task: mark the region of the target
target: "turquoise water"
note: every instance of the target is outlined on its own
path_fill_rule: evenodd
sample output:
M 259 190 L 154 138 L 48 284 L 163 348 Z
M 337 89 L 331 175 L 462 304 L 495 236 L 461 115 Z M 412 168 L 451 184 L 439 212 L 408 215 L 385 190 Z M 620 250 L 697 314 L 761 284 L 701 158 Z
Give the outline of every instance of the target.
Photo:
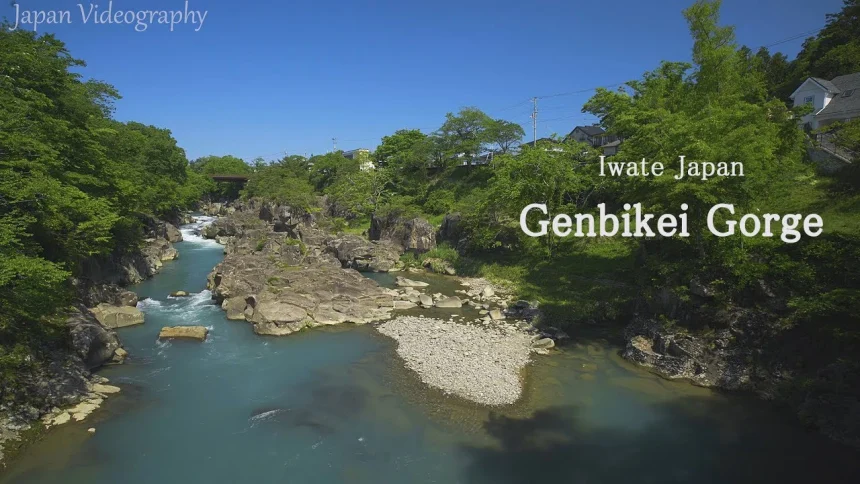
M 609 335 L 593 332 L 572 335 L 576 342 L 553 356 L 538 358 L 529 370 L 523 400 L 512 407 L 491 410 L 443 395 L 420 384 L 398 361 L 392 343 L 368 326 L 347 325 L 277 338 L 255 336 L 246 322 L 227 321 L 205 292 L 205 276 L 223 256 L 220 246 L 191 237 L 176 245 L 181 259 L 167 264 L 160 275 L 133 288 L 141 297 L 147 323 L 119 331 L 131 356 L 126 363 L 99 372 L 124 389 L 84 422 L 55 427 L 20 456 L 0 478 L 1 483 L 71 483 L 232 482 L 350 483 L 421 482 L 505 483 L 545 481 L 585 483 L 670 482 L 857 482 L 857 454 L 799 427 L 794 420 L 758 400 L 721 395 L 683 383 L 661 380 L 621 360 Z M 208 341 L 158 343 L 157 334 L 162 325 L 201 324 L 211 328 Z M 177 289 L 195 293 L 188 299 L 171 299 L 166 296 Z

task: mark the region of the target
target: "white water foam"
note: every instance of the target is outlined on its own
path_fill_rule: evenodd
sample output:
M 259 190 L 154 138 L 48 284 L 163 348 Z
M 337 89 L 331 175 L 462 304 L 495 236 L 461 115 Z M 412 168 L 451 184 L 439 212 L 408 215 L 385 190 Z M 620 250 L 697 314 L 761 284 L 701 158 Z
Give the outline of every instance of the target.
M 149 298 L 145 298 L 137 303 L 136 307 L 142 311 L 158 308 L 162 307 L 162 302 L 160 301 Z
M 206 216 L 193 216 L 194 223 L 183 225 L 180 227 L 180 231 L 183 237 L 183 241 L 202 246 L 220 246 L 217 242 L 213 240 L 204 238 L 202 235 L 205 228 L 213 223 L 216 219 L 216 217 Z

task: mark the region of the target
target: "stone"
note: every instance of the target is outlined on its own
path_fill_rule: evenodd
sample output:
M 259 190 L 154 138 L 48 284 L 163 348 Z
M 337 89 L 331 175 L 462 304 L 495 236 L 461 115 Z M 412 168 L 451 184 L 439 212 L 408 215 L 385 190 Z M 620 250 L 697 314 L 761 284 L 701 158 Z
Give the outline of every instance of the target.
M 235 296 L 235 297 L 224 299 L 221 305 L 222 309 L 226 311 L 226 317 L 230 320 L 245 320 L 245 310 L 247 306 L 246 298 L 242 296 Z
M 422 306 L 427 307 L 432 307 L 434 303 L 433 298 L 425 294 L 421 294 L 419 297 L 419 301 Z
M 116 350 L 121 349 L 119 340 L 114 332 L 106 328 L 96 317 L 94 313 L 82 306 L 75 308 L 66 321 L 71 339 L 71 346 L 84 363 L 88 369 L 96 368 L 113 360 Z
M 505 405 L 515 403 L 522 391 L 522 381 L 520 373 L 530 360 L 529 335 L 518 332 L 503 332 L 495 327 L 483 327 L 436 319 L 402 316 L 375 327 L 379 332 L 397 341 L 397 354 L 405 361 L 408 368 L 416 372 L 422 381 L 445 392 L 485 405 Z
M 128 356 L 128 352 L 124 349 L 121 346 L 114 351 L 114 354 L 112 360 L 117 363 L 122 363 Z
M 299 321 L 283 323 L 270 322 L 254 323 L 254 332 L 259 335 L 278 336 L 283 336 L 292 334 L 301 330 L 308 326 L 308 322 L 304 320 L 303 321 Z
M 122 390 L 119 387 L 111 385 L 103 384 L 94 384 L 92 387 L 92 392 L 100 394 L 113 394 L 118 393 Z
M 51 421 L 50 420 L 51 425 L 61 425 L 66 423 L 71 420 L 71 415 L 67 412 L 63 412 L 55 416 Z
M 398 300 L 394 302 L 394 309 L 399 310 L 411 309 L 417 306 L 418 305 L 410 301 L 406 301 Z
M 549 349 L 555 347 L 555 343 L 552 339 L 548 338 L 543 338 L 533 341 L 530 347 L 535 348 Z
M 121 292 L 117 299 L 117 304 L 119 305 L 135 307 L 139 301 L 139 299 L 136 293 L 127 290 Z
M 430 285 L 425 282 L 412 280 L 398 276 L 395 283 L 399 287 L 409 287 L 413 288 L 418 287 L 426 287 Z
M 135 325 L 144 323 L 144 313 L 135 307 L 121 306 L 114 306 L 102 303 L 91 310 L 96 319 L 107 328 L 113 329 Z
M 75 421 L 82 421 L 89 415 L 99 407 L 99 405 L 94 403 L 86 402 L 81 402 L 72 408 L 68 410 L 72 417 Z
M 88 433 L 92 434 L 96 433 L 96 429 L 92 427 L 87 429 Z
M 164 327 L 160 330 L 159 339 L 192 339 L 200 341 L 204 341 L 208 334 L 208 328 L 201 326 L 176 326 L 172 327 Z
M 169 261 L 174 260 L 179 258 L 179 252 L 175 248 L 171 247 L 164 250 L 160 256 L 160 261 Z
M 187 297 L 190 295 L 185 291 L 183 291 L 179 290 L 181 291 L 176 291 L 170 294 L 170 297 L 177 297 L 175 298 L 183 297 Z
M 307 317 L 307 311 L 299 306 L 283 301 L 274 300 L 270 301 L 259 302 L 253 309 L 252 315 L 249 321 L 255 323 L 264 323 L 268 322 L 277 323 L 290 323 L 303 320 Z
M 482 297 L 490 297 L 495 295 L 495 291 L 490 285 L 484 287 L 480 293 Z
M 412 251 L 420 253 L 426 252 L 436 247 L 436 233 L 433 227 L 427 220 L 420 218 L 403 218 L 397 215 L 390 215 L 386 217 L 381 217 L 374 214 L 371 219 L 371 225 L 367 235 L 370 240 L 386 240 L 398 245 L 405 251 Z
M 459 297 L 453 296 L 451 297 L 447 297 L 436 302 L 435 305 L 438 308 L 462 308 L 462 302 Z
M 346 235 L 339 238 L 328 241 L 327 246 L 332 250 L 343 267 L 370 272 L 387 272 L 394 269 L 403 250 L 396 245 L 387 241 L 369 241 L 361 237 L 353 235 Z
M 489 311 L 489 315 L 492 319 L 497 321 L 500 320 L 505 319 L 505 317 L 502 313 L 500 309 L 494 309 Z

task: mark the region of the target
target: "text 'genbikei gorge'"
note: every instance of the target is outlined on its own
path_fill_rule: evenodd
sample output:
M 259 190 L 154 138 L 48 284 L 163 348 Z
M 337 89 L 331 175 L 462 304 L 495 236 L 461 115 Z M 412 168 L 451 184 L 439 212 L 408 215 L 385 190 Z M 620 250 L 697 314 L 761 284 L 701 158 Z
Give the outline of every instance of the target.
M 689 237 L 687 204 L 682 202 L 680 215 L 645 213 L 642 203 L 623 203 L 623 212 L 619 215 L 608 212 L 605 202 L 598 204 L 598 214 L 578 213 L 572 217 L 565 213 L 557 214 L 550 218 L 547 204 L 534 203 L 525 207 L 520 214 L 520 228 L 529 237 L 539 237 L 548 235 L 550 230 L 558 237 L 610 237 L 618 235 L 622 237 Z M 734 220 L 736 214 L 735 205 L 728 203 L 717 203 L 707 211 L 706 224 L 709 231 L 717 237 L 728 237 L 738 234 L 745 237 L 779 237 L 784 243 L 796 243 L 802 236 L 817 237 L 823 233 L 823 221 L 819 214 L 763 214 L 747 213 Z M 679 159 L 679 169 L 673 180 L 693 179 L 697 178 L 704 182 L 713 177 L 744 177 L 743 164 L 739 162 L 688 162 L 683 154 Z M 639 162 L 622 162 L 607 161 L 605 156 L 600 156 L 600 176 L 631 177 L 661 177 L 664 173 L 664 165 L 659 162 L 650 163 L 643 159 Z
M 104 25 L 113 24 L 133 26 L 134 30 L 138 32 L 144 32 L 152 25 L 160 25 L 168 27 L 171 32 L 178 26 L 187 25 L 194 27 L 194 32 L 201 31 L 209 10 L 192 10 L 189 1 L 185 1 L 178 10 L 151 10 L 147 9 L 131 10 L 123 10 L 116 7 L 113 1 L 109 1 L 105 4 L 91 3 L 86 4 L 80 3 L 76 4 L 77 9 L 67 10 L 29 10 L 17 3 L 12 4 L 15 10 L 14 22 L 10 30 L 29 29 L 36 31 L 43 25 L 70 24 L 79 23 L 87 25 Z

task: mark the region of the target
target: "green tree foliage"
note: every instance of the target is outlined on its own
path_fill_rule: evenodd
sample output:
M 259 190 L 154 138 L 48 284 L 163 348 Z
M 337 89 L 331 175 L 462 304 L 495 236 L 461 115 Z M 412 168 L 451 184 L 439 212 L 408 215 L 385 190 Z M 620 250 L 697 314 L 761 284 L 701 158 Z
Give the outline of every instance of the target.
M 650 162 L 660 162 L 668 168 L 662 177 L 633 177 L 626 181 L 625 190 L 652 211 L 679 211 L 682 203 L 690 205 L 690 220 L 697 235 L 690 239 L 695 243 L 702 243 L 706 232 L 703 225 L 707 209 L 716 203 L 731 202 L 743 207 L 751 207 L 753 201 L 767 198 L 780 184 L 791 183 L 803 170 L 801 163 L 803 152 L 802 138 L 790 111 L 779 101 L 768 98 L 763 73 L 748 71 L 748 57 L 736 48 L 732 28 L 718 26 L 718 3 L 698 2 L 684 12 L 694 40 L 693 64 L 664 62 L 658 69 L 647 73 L 643 79 L 627 83 L 628 91 L 609 91 L 601 88 L 583 109 L 599 117 L 608 130 L 625 138 L 617 158 L 636 161 L 645 158 Z M 686 162 L 730 163 L 742 160 L 746 176 L 713 178 L 705 181 L 690 176 L 677 181 L 674 176 L 680 171 L 680 155 L 686 156 Z
M 250 175 L 253 171 L 252 167 L 239 158 L 229 155 L 224 156 L 208 156 L 200 158 L 191 162 L 190 166 L 192 170 L 206 177 L 210 182 L 205 184 L 206 195 L 216 198 L 230 200 L 238 198 L 242 186 L 234 182 L 214 182 L 209 177 L 213 175 Z
M 259 170 L 251 176 L 244 189 L 242 195 L 246 198 L 264 198 L 295 207 L 310 210 L 315 204 L 315 197 L 312 185 L 305 178 L 297 176 L 290 166 L 279 164 L 274 164 Z
M 423 134 L 420 130 L 398 130 L 393 134 L 388 136 L 384 136 L 381 143 L 375 151 L 376 160 L 381 164 L 392 163 L 394 157 L 398 157 L 414 149 L 417 144 L 423 142 L 427 139 L 427 135 Z
M 379 170 L 351 171 L 342 171 L 335 179 L 333 183 L 324 189 L 324 193 L 329 197 L 329 201 L 336 207 L 335 211 L 344 215 L 348 218 L 367 218 L 374 212 L 375 208 L 387 200 L 390 172 L 384 168 Z
M 795 59 L 789 63 L 782 53 L 770 54 L 767 48 L 760 48 L 756 55 L 760 62 L 759 67 L 765 73 L 770 94 L 787 102 L 789 97 L 807 77 L 816 77 L 828 80 L 841 75 L 846 75 L 860 71 L 860 0 L 843 0 L 844 4 L 840 12 L 826 15 L 826 25 L 816 36 L 808 38 Z
M 199 181 L 187 172 L 187 160 L 169 131 L 136 123 L 121 123 L 111 119 L 113 102 L 120 96 L 112 86 L 96 81 L 83 81 L 76 71 L 86 65 L 71 56 L 64 44 L 51 35 L 40 36 L 23 30 L 10 31 L 8 24 L 0 24 L 0 373 L 18 375 L 39 362 L 38 352 L 51 350 L 48 342 L 63 338 L 62 310 L 70 301 L 68 276 L 77 275 L 82 262 L 89 257 L 106 255 L 136 247 L 142 241 L 141 217 L 165 215 L 190 206 L 200 198 Z
M 505 154 L 520 143 L 525 134 L 522 125 L 501 119 L 497 119 L 488 121 L 485 133 L 485 142 L 495 147 L 500 153 Z
M 309 161 L 310 167 L 310 180 L 313 186 L 319 191 L 324 191 L 324 189 L 334 183 L 337 178 L 347 173 L 354 173 L 360 171 L 360 162 L 357 160 L 351 160 L 344 157 L 341 151 L 311 157 Z
M 844 0 L 844 5 L 840 12 L 833 14 L 828 14 L 826 26 L 818 34 L 815 38 L 808 39 L 805 43 L 795 62 L 796 81 L 801 81 L 805 78 L 811 76 L 827 79 L 860 71 L 860 2 L 856 0 Z
M 445 169 L 456 165 L 461 160 L 470 160 L 481 152 L 486 141 L 488 128 L 492 121 L 490 117 L 477 108 L 468 107 L 460 110 L 458 114 L 448 113 L 445 121 L 434 135 L 438 140 L 444 158 L 442 162 Z

